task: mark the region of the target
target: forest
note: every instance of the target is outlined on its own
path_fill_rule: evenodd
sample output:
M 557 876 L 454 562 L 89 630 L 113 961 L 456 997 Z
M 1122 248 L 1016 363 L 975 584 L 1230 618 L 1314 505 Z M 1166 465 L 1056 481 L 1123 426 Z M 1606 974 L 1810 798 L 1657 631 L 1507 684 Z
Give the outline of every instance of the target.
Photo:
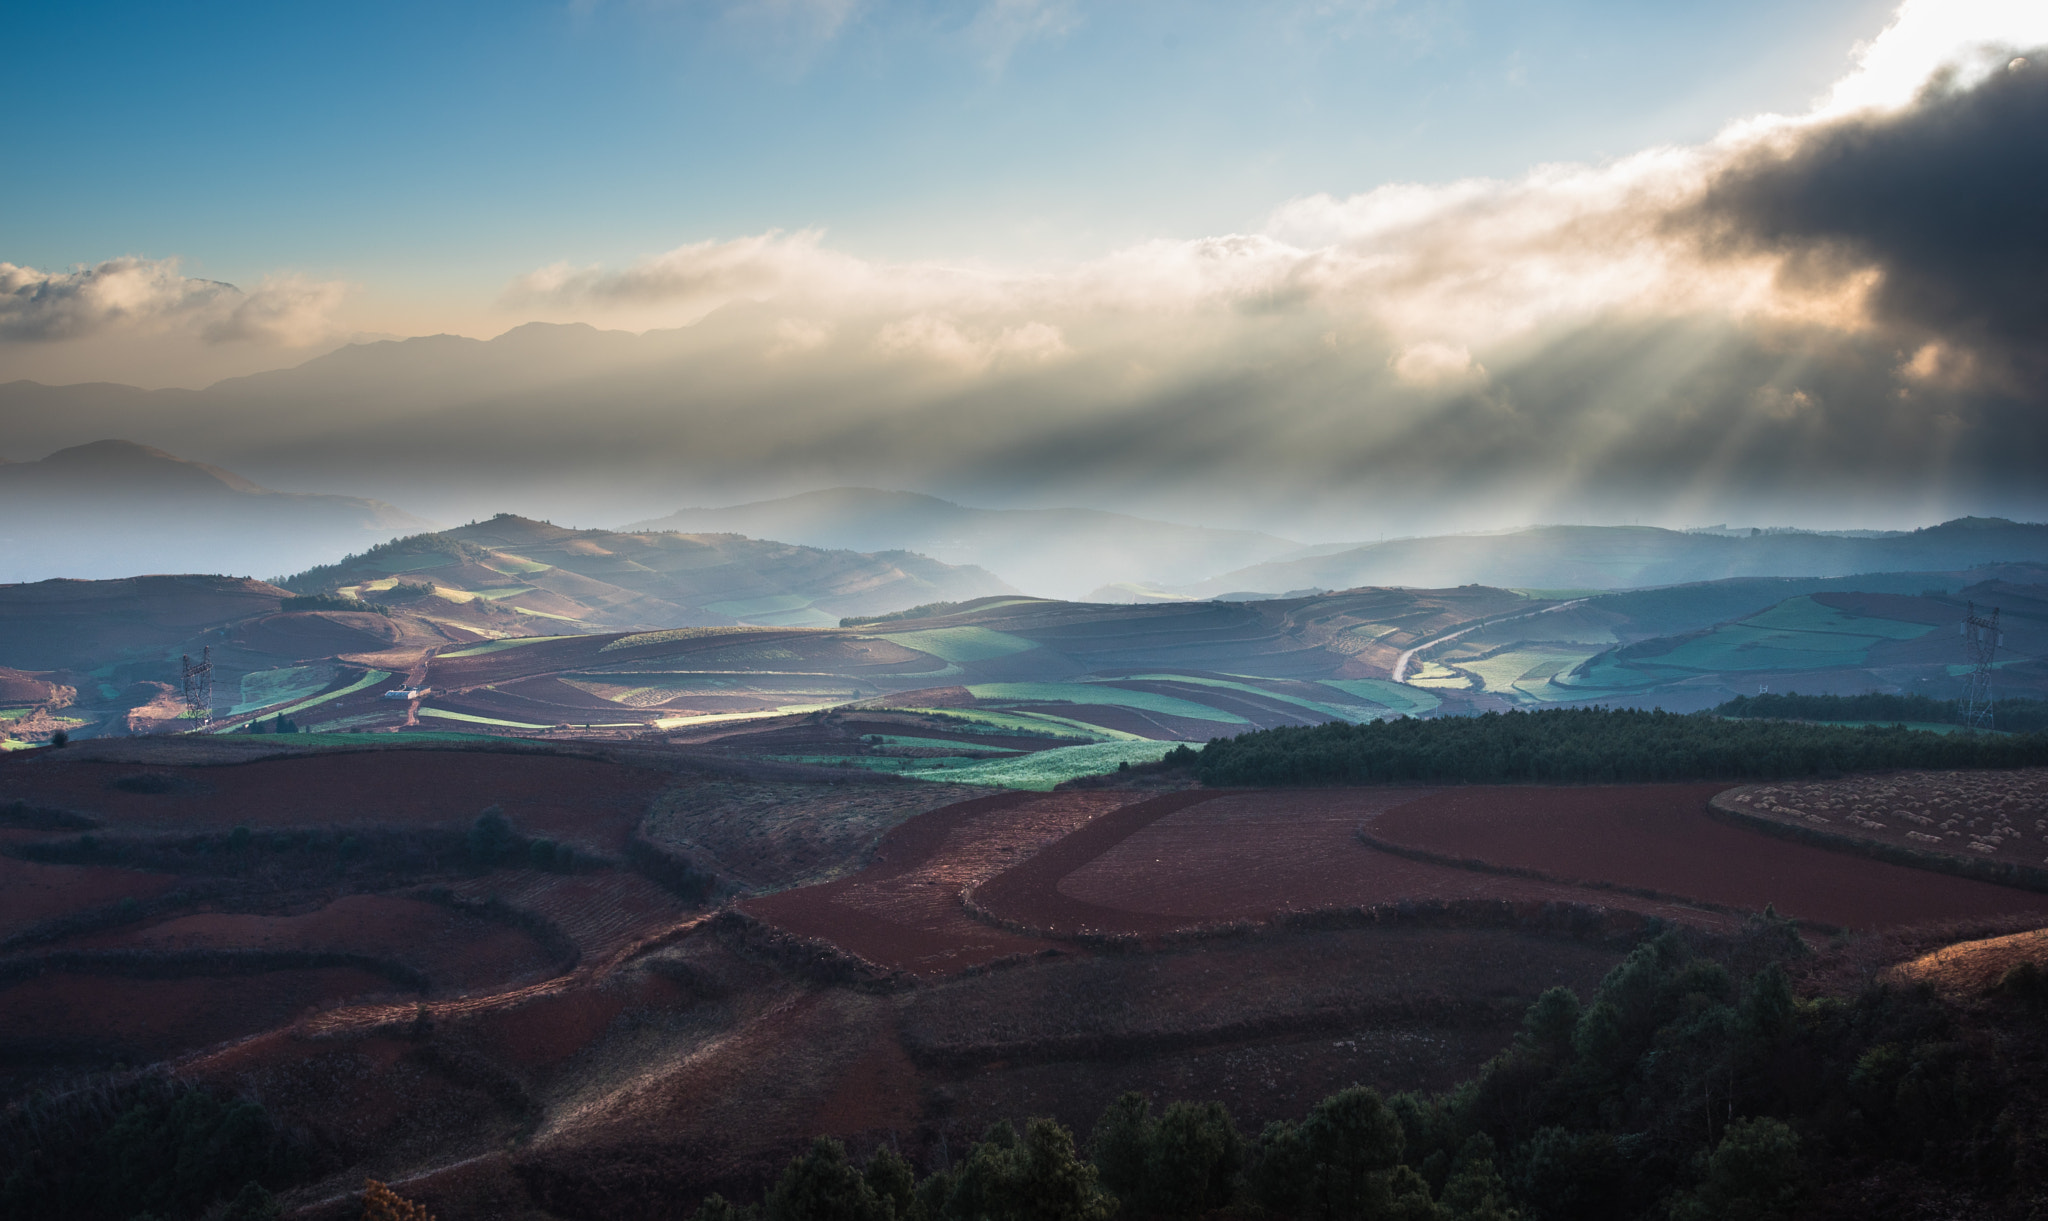
M 1203 783 L 1213 786 L 1280 786 L 1410 782 L 1457 783 L 1581 783 L 1767 779 L 1905 768 L 2007 768 L 2048 764 L 2048 734 L 1941 734 L 1892 726 L 1849 726 L 1625 709 L 1565 709 L 1278 728 L 1209 741 L 1199 752 L 1184 746 L 1166 756 L 1168 765 L 1192 763 Z
M 1822 722 L 1878 722 L 1936 724 L 1962 724 L 1963 714 L 1959 700 L 1936 700 L 1925 696 L 1870 693 L 1855 695 L 1806 695 L 1792 692 L 1739 696 L 1713 709 L 1717 715 L 1739 718 L 1799 720 Z M 2048 729 L 2048 700 L 2019 698 L 1994 702 L 1991 727 L 1996 731 L 2026 733 Z

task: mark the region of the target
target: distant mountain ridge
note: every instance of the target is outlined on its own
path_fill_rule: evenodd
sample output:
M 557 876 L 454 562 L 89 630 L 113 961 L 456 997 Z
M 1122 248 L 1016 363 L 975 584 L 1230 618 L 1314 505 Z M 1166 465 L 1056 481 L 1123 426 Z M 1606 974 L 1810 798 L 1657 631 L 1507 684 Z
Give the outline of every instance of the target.
M 862 550 L 901 549 L 986 568 L 1028 593 L 1044 597 L 1091 598 L 1111 584 L 1134 581 L 1168 585 L 1188 582 L 1230 566 L 1273 559 L 1301 550 L 1300 543 L 1255 531 L 1195 527 L 1084 508 L 991 510 L 970 507 L 919 493 L 847 487 L 722 508 L 692 508 L 630 525 L 625 530 L 729 531 L 814 546 Z M 1111 595 L 1100 600 L 1133 601 L 1133 597 Z
M 1506 588 L 1573 589 L 1622 589 L 1674 585 L 1741 577 L 1833 577 L 1875 572 L 1952 571 L 1993 563 L 2048 562 L 2048 525 L 2017 523 L 1998 518 L 1962 518 L 1914 531 L 1875 537 L 1773 532 L 1744 536 L 1674 531 L 1652 527 L 1548 526 L 1495 534 L 1404 539 L 1253 565 L 1184 587 L 1177 591 L 1206 598 L 1240 592 L 1272 593 L 1309 588 L 1342 589 L 1370 586 L 1443 588 L 1475 583 Z
M 226 470 L 129 441 L 103 440 L 61 450 L 38 461 L 0 463 L 0 581 L 31 581 L 49 578 L 115 578 L 150 572 L 275 573 L 301 567 L 312 558 L 361 547 L 396 534 L 428 528 L 433 524 L 380 501 L 347 496 L 277 492 Z

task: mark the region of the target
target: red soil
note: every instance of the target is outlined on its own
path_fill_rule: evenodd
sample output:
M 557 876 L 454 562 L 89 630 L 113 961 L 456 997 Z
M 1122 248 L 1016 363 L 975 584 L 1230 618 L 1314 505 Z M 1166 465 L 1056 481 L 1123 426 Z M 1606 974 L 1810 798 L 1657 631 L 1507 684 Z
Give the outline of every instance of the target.
M 172 876 L 117 868 L 65 866 L 27 862 L 0 855 L 0 939 L 45 920 L 128 898 L 147 899 L 173 888 L 179 880 Z M 19 838 L 52 838 L 48 833 L 21 833 Z
M 598 852 L 619 852 L 647 805 L 669 778 L 660 773 L 597 760 L 475 751 L 374 751 L 324 753 L 221 766 L 165 766 L 86 760 L 65 763 L 58 754 L 39 752 L 24 760 L 0 759 L 0 802 L 16 799 L 93 814 L 121 829 L 150 832 L 343 825 L 467 826 L 486 806 L 497 805 L 521 832 L 561 839 Z M 144 772 L 169 774 L 193 782 L 188 792 L 133 794 L 112 787 L 113 780 Z
M 0 990 L 0 1031 L 23 1051 L 44 1047 L 57 1057 L 72 1049 L 98 1060 L 119 1054 L 141 1063 L 271 1029 L 311 1007 L 398 990 L 389 980 L 350 967 L 269 972 L 257 975 L 153 980 L 53 971 Z
M 342 653 L 381 650 L 400 642 L 406 634 L 401 624 L 385 616 L 369 613 L 317 611 L 282 613 L 249 621 L 237 627 L 234 643 L 252 651 L 285 658 L 306 659 L 329 657 Z
M 645 936 L 683 920 L 689 912 L 672 894 L 640 875 L 615 869 L 593 874 L 563 875 L 528 871 L 498 872 L 453 886 L 457 893 L 473 899 L 499 898 L 514 907 L 534 911 L 554 922 L 576 945 L 585 963 L 605 959 Z
M 1174 794 L 1119 811 L 977 890 L 976 901 L 993 913 L 1031 927 L 1067 932 L 1084 930 L 1146 934 L 1234 920 L 1265 920 L 1286 912 L 1428 900 L 1504 899 L 1521 903 L 1563 902 L 1632 910 L 1714 927 L 1728 922 L 1717 913 L 1610 892 L 1508 877 L 1406 859 L 1366 847 L 1355 835 L 1360 824 L 1382 811 L 1416 801 L 1423 789 L 1355 789 L 1216 794 L 1207 792 Z
M 914 818 L 891 831 L 879 844 L 873 865 L 851 878 L 748 900 L 740 906 L 750 914 L 795 934 L 829 940 L 854 954 L 882 966 L 923 975 L 945 974 L 1012 954 L 1036 952 L 1050 943 L 998 930 L 969 916 L 960 904 L 960 893 L 1086 822 L 1132 800 L 1132 793 L 1099 792 L 1007 793 L 966 801 Z
M 290 916 L 214 913 L 189 915 L 141 928 L 116 929 L 62 943 L 65 948 L 135 948 L 161 950 L 241 949 L 341 951 L 397 960 L 424 972 L 439 990 L 501 985 L 546 974 L 556 965 L 547 951 L 524 932 L 422 901 L 382 895 L 349 895 L 310 913 Z M 386 981 L 373 991 L 388 992 L 392 986 Z M 241 981 L 222 981 L 229 988 Z
M 1610 882 L 1754 910 L 1772 903 L 1785 914 L 1850 928 L 1867 928 L 2048 910 L 2048 896 L 1885 863 L 1786 841 L 1716 821 L 1706 811 L 1706 802 L 1726 784 L 1685 784 L 1564 788 L 1503 786 L 1449 790 L 1389 809 L 1370 820 L 1367 832 L 1385 840 L 1442 854 L 1542 872 L 1560 878 Z

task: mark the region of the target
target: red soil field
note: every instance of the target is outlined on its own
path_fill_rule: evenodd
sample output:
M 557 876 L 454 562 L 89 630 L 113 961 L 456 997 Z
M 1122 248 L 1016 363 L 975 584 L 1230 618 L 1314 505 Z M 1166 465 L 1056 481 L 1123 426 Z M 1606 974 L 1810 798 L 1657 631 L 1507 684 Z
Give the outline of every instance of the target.
M 171 889 L 180 881 L 175 876 L 108 867 L 82 867 L 33 863 L 0 855 L 0 939 L 17 933 L 41 921 L 128 898 L 147 899 Z M 49 833 L 25 833 L 23 838 L 50 839 Z
M 549 974 L 556 965 L 547 951 L 522 931 L 418 900 L 382 895 L 348 895 L 309 913 L 287 916 L 217 913 L 187 915 L 145 927 L 117 929 L 63 941 L 59 948 L 132 948 L 174 951 L 224 948 L 350 952 L 397 960 L 424 972 L 438 991 L 520 983 Z M 382 981 L 373 991 L 390 992 L 392 984 Z M 241 979 L 220 980 L 222 987 L 234 988 Z
M 1175 794 L 1117 812 L 977 890 L 975 898 L 986 910 L 1032 928 L 1149 934 L 1217 922 L 1270 919 L 1284 912 L 1388 904 L 1408 900 L 1504 899 L 1520 903 L 1560 902 L 1626 909 L 1714 928 L 1729 922 L 1718 913 L 1600 890 L 1508 877 L 1406 859 L 1369 848 L 1356 839 L 1360 822 L 1431 790 L 1357 789 Z
M 452 886 L 453 891 L 470 899 L 499 898 L 516 908 L 534 911 L 554 922 L 574 942 L 586 963 L 606 958 L 652 932 L 687 918 L 689 911 L 672 894 L 640 875 L 618 869 L 592 874 L 563 875 L 530 871 L 500 872 Z
M 619 851 L 650 800 L 671 777 L 657 772 L 597 760 L 479 751 L 367 750 L 324 753 L 219 766 L 170 766 L 87 760 L 65 762 L 61 753 L 39 752 L 24 760 L 0 759 L 0 802 L 19 799 L 94 815 L 121 829 L 167 833 L 249 826 L 254 828 L 371 825 L 467 826 L 485 807 L 497 804 L 520 832 L 560 839 L 605 854 Z M 160 794 L 131 793 L 113 787 L 114 780 L 144 772 L 165 774 L 190 782 L 186 790 Z
M 242 647 L 283 658 L 308 659 L 328 657 L 341 653 L 382 650 L 400 642 L 407 635 L 402 624 L 385 616 L 369 613 L 315 611 L 284 613 L 249 621 L 237 628 L 234 642 Z
M 229 978 L 201 976 L 156 980 L 53 971 L 0 990 L 0 1032 L 20 1049 L 45 1048 L 54 1057 L 75 1048 L 99 1060 L 118 1053 L 138 1064 L 271 1029 L 312 1008 L 370 995 L 398 993 L 396 985 L 382 977 L 350 967 L 278 971 Z
M 882 838 L 871 867 L 850 878 L 744 901 L 742 910 L 792 933 L 828 940 L 877 965 L 921 975 L 942 975 L 1009 955 L 1044 950 L 1050 943 L 1008 933 L 972 918 L 960 905 L 960 893 L 1086 822 L 1133 800 L 1131 793 L 1099 792 L 1007 793 L 961 802 L 909 820 Z
M 1555 877 L 1632 886 L 1754 911 L 1772 903 L 1781 913 L 1846 928 L 1862 929 L 2031 912 L 2048 915 L 2048 896 L 1880 862 L 1795 843 L 1720 822 L 1707 815 L 1706 803 L 1725 783 L 1558 788 L 1527 786 L 1475 787 L 1443 791 L 1389 809 L 1371 819 L 1366 831 L 1388 841 L 1450 856 L 1539 871 Z

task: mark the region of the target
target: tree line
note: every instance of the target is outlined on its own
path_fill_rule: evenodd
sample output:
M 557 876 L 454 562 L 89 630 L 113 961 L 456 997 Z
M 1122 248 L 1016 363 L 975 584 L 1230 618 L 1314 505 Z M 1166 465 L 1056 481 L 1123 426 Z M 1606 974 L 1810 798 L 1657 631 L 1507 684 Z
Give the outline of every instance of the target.
M 1717 715 L 1739 718 L 1780 719 L 1826 722 L 1902 722 L 1948 724 L 1964 723 L 1960 700 L 1938 700 L 1920 695 L 1892 695 L 1873 692 L 1855 695 L 1803 695 L 1791 692 L 1736 697 L 1712 710 Z M 2048 729 L 2048 699 L 2012 698 L 1994 703 L 1992 728 L 2005 732 L 2028 733 Z
M 1855 727 L 1627 709 L 1588 708 L 1551 710 L 1279 728 L 1212 740 L 1198 751 L 1184 746 L 1166 756 L 1167 765 L 1192 765 L 1205 785 L 1271 786 L 1405 782 L 1462 783 L 1578 783 L 1761 779 L 1908 768 L 2005 768 L 2048 764 L 2048 732 L 2019 735 L 1940 734 L 1894 726 Z
M 693 1221 L 1100 1221 L 1225 1215 L 1334 1221 L 1577 1221 L 1651 1217 L 1673 1221 L 1789 1221 L 1796 1217 L 1857 1214 L 1853 1203 L 1829 1211 L 1829 1187 L 1851 1173 L 1868 1182 L 1934 1183 L 1945 1200 L 2032 1199 L 2044 1184 L 2019 1112 L 2031 1113 L 2038 1087 L 2023 1069 L 1999 1058 L 1996 1041 L 1970 1038 L 1931 994 L 1873 986 L 1855 995 L 1796 998 L 1784 963 L 1807 952 L 1790 925 L 1767 914 L 1718 947 L 1671 929 L 1642 942 L 1585 1001 L 1566 987 L 1548 990 L 1527 1011 L 1515 1040 L 1474 1077 L 1446 1093 L 1385 1096 L 1357 1085 L 1330 1094 L 1298 1120 L 1278 1120 L 1249 1135 L 1219 1102 L 1175 1102 L 1158 1111 L 1137 1093 L 1117 1098 L 1097 1120 L 1086 1142 L 1048 1118 L 993 1126 L 963 1159 L 922 1176 L 887 1146 L 859 1165 L 838 1142 L 821 1138 L 792 1160 L 760 1203 L 744 1206 L 710 1196 Z M 2038 971 L 2017 970 L 1990 1004 L 2005 1007 L 2005 1020 L 2039 1024 L 2048 987 Z

